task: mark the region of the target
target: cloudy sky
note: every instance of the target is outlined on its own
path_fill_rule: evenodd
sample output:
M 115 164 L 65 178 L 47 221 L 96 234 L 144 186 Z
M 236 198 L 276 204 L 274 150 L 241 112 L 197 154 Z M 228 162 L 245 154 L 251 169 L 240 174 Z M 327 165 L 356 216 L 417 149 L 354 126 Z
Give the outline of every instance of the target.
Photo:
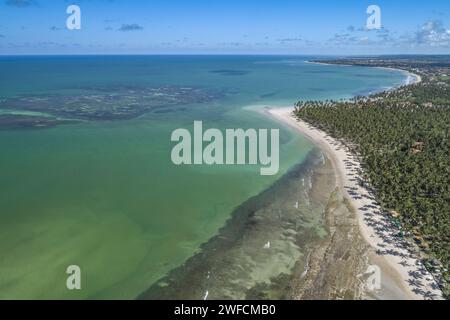
M 450 0 L 375 0 L 371 1 L 355 0 L 120 0 L 0 0 L 0 54 L 161 54 L 165 53 L 262 54 L 377 54 L 400 53 L 450 53 Z M 66 29 L 67 7 L 73 3 L 81 8 L 81 30 L 70 30 Z M 366 11 L 369 5 L 378 5 L 381 10 L 381 29 L 368 30 L 366 22 L 369 16 Z

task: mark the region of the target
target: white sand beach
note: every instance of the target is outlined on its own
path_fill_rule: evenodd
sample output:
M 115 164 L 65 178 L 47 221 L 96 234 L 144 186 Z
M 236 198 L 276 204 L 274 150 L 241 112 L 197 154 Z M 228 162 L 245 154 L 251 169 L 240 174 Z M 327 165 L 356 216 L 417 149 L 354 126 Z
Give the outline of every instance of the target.
M 402 85 L 410 85 L 418 83 L 422 81 L 422 77 L 419 75 L 406 70 L 388 67 L 372 67 L 378 69 L 387 70 L 404 73 L 406 77 L 405 80 Z M 333 64 L 324 62 L 310 61 L 303 61 L 308 64 L 325 65 L 333 66 L 350 67 L 354 67 L 354 65 L 346 64 Z M 395 86 L 394 88 L 391 89 L 395 89 Z
M 416 84 L 422 82 L 422 77 L 419 75 L 406 70 L 399 69 L 386 67 L 376 67 L 374 68 L 388 70 L 399 72 L 399 71 L 403 73 L 406 77 L 404 83 L 403 81 L 403 85 L 409 85 Z
M 367 242 L 373 249 L 373 256 L 370 263 L 378 265 L 381 270 L 382 286 L 384 277 L 396 282 L 396 287 L 402 291 L 403 299 L 442 299 L 442 294 L 433 277 L 423 266 L 417 258 L 415 253 L 405 241 L 396 236 L 399 230 L 394 230 L 388 219 L 388 214 L 383 213 L 370 191 L 358 183 L 361 168 L 357 158 L 349 150 L 345 145 L 329 136 L 324 132 L 313 127 L 306 122 L 297 120 L 292 114 L 294 108 L 265 108 L 264 113 L 293 128 L 309 139 L 326 154 L 333 164 L 336 176 L 336 183 L 343 193 L 349 200 L 358 217 L 361 234 Z M 392 298 L 400 298 L 397 294 Z

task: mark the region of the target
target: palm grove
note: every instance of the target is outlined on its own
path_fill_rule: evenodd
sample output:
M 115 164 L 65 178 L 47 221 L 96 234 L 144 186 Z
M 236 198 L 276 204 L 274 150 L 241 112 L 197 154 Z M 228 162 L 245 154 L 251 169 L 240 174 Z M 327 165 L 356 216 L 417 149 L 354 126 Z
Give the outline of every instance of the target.
M 450 144 L 449 140 L 450 114 L 450 86 L 448 66 L 439 59 L 438 64 L 434 61 L 402 61 L 373 59 L 369 61 L 354 60 L 326 61 L 333 63 L 398 67 L 419 73 L 423 79 L 421 83 L 365 97 L 357 97 L 348 101 L 301 101 L 296 104 L 296 116 L 344 142 L 360 159 L 363 170 L 361 183 L 369 184 L 382 208 L 388 213 L 393 224 L 400 227 L 399 237 L 415 240 L 421 250 L 421 257 L 429 270 L 441 273 L 444 292 L 448 298 L 449 269 L 450 257 L 449 253 L 450 213 Z

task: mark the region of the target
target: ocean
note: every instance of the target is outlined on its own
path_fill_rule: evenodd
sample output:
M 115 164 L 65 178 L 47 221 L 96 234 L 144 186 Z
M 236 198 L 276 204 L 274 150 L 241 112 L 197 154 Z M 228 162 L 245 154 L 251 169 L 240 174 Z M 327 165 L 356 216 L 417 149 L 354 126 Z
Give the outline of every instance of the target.
M 324 203 L 310 203 L 307 190 L 311 190 L 311 170 L 321 159 L 313 145 L 297 133 L 254 110 L 270 106 L 289 106 L 301 99 L 349 98 L 364 92 L 371 92 L 402 84 L 405 80 L 405 74 L 392 70 L 311 64 L 304 62 L 315 57 L 297 56 L 31 56 L 11 57 L 0 57 L 0 114 L 22 114 L 56 118 L 57 124 L 36 126 L 0 127 L 0 299 L 133 299 L 139 297 L 170 297 L 177 281 L 184 281 L 185 263 L 213 248 L 227 248 L 223 252 L 208 256 L 207 263 L 222 262 L 240 266 L 226 272 L 222 270 L 210 294 L 216 298 L 241 298 L 257 296 L 259 288 L 289 273 L 296 261 L 307 254 L 308 241 L 314 241 L 324 235 L 322 214 Z M 280 170 L 276 176 L 260 176 L 259 166 L 175 166 L 171 160 L 171 133 L 178 128 L 189 128 L 199 119 L 205 127 L 222 129 L 231 128 L 280 129 Z M 82 290 L 69 291 L 66 287 L 66 267 L 76 265 L 81 268 Z M 202 298 L 205 290 L 199 279 L 215 277 L 214 270 L 202 269 L 202 275 L 189 277 L 189 288 L 199 287 L 199 291 L 186 293 L 191 298 Z M 240 216 L 254 219 L 255 212 L 261 212 L 261 228 L 233 228 L 230 223 L 243 224 Z M 216 239 L 222 232 L 235 240 L 250 229 L 252 242 L 224 244 Z M 237 272 L 241 281 L 239 286 L 234 285 Z M 289 198 L 288 202 L 279 203 L 282 196 Z M 297 239 L 291 243 L 286 232 Z M 301 222 L 293 228 L 292 220 Z M 282 222 L 273 225 L 274 217 Z

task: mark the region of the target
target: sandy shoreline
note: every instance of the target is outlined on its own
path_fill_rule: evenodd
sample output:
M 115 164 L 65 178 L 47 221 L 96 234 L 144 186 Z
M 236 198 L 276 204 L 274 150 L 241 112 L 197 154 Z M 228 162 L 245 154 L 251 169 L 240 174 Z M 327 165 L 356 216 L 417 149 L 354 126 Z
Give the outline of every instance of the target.
M 399 69 L 386 67 L 375 67 L 375 68 L 383 70 L 387 70 L 399 72 L 402 72 L 406 77 L 405 82 L 404 80 L 403 85 L 409 85 L 416 84 L 422 82 L 422 77 L 419 75 L 406 70 Z M 395 89 L 395 88 L 396 87 L 392 88 Z
M 385 214 L 383 213 L 368 189 L 358 184 L 358 173 L 361 168 L 357 158 L 340 142 L 335 140 L 322 131 L 315 128 L 303 121 L 295 119 L 292 114 L 293 108 L 265 108 L 264 113 L 293 128 L 309 139 L 326 154 L 333 164 L 335 172 L 337 186 L 349 200 L 351 205 L 356 212 L 362 236 L 373 249 L 372 262 L 380 267 L 382 279 L 384 274 L 393 279 L 402 290 L 406 299 L 442 298 L 442 294 L 433 278 L 423 266 L 407 244 L 402 242 L 395 236 L 399 232 L 392 228 Z
M 422 81 L 422 77 L 419 75 L 406 70 L 394 68 L 386 67 L 372 67 L 370 68 L 375 68 L 383 70 L 388 70 L 392 71 L 401 72 L 406 75 L 406 78 L 402 85 L 410 85 L 414 84 L 419 83 Z M 306 63 L 311 64 L 322 65 L 335 66 L 350 67 L 354 67 L 354 65 L 338 64 L 334 64 L 323 62 L 303 61 Z M 391 88 L 395 90 L 395 87 Z

